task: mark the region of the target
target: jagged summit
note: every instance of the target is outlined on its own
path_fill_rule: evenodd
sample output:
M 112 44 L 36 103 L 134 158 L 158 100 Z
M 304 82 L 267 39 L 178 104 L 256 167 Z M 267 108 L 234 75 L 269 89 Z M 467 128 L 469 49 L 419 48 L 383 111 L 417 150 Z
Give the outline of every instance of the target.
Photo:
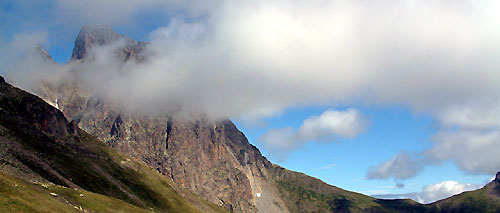
M 82 59 L 86 56 L 87 52 L 92 46 L 97 45 L 104 45 L 113 41 L 115 41 L 121 37 L 121 35 L 112 30 L 109 25 L 84 25 L 76 38 L 75 45 L 73 50 L 72 59 Z
M 136 41 L 128 37 L 121 35 L 113 30 L 109 25 L 84 25 L 81 29 L 76 39 L 75 44 L 72 55 L 71 60 L 80 60 L 90 58 L 89 51 L 92 47 L 106 45 L 116 41 L 120 39 L 126 39 L 125 45 L 123 48 L 117 51 L 117 56 L 124 61 L 128 60 L 132 57 L 137 61 L 141 61 L 144 59 L 146 43 Z

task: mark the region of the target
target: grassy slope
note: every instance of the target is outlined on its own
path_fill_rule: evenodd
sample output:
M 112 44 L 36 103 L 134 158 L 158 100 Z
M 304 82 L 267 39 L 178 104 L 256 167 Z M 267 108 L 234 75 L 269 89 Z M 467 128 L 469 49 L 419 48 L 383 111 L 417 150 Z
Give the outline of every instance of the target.
M 30 183 L 0 172 L 0 212 L 74 212 L 76 208 L 91 212 L 95 211 L 100 212 L 149 212 L 145 210 L 117 199 L 90 192 L 82 190 L 77 190 L 59 186 L 52 184 Z M 50 195 L 55 192 L 57 196 Z
M 500 212 L 500 180 L 496 179 L 484 187 L 475 191 L 465 192 L 431 204 L 423 205 L 409 199 L 399 199 L 391 200 L 377 199 L 364 195 L 343 190 L 325 183 L 320 180 L 310 177 L 300 173 L 284 170 L 289 174 L 281 176 L 276 184 L 281 195 L 286 198 L 285 203 L 291 212 L 465 212 Z
M 498 196 L 500 191 L 499 186 L 493 182 L 480 189 L 459 194 L 432 204 L 437 210 L 435 211 L 446 212 L 500 212 L 500 197 Z
M 278 189 L 280 193 L 284 198 L 288 209 L 292 212 L 425 212 L 429 210 L 427 207 L 409 199 L 401 200 L 383 200 L 377 199 L 358 193 L 346 191 L 336 187 L 327 184 L 318 179 L 307 176 L 303 174 L 287 170 L 283 170 L 288 174 L 282 176 L 276 183 Z
M 79 188 L 116 198 L 144 209 L 166 212 L 224 212 L 225 210 L 198 197 L 176 186 L 177 191 L 171 187 L 174 183 L 142 162 L 137 161 L 115 151 L 109 146 L 83 131 L 78 129 L 76 133 L 64 133 L 66 120 L 62 114 L 39 98 L 5 83 L 0 83 L 0 110 L 2 114 L 0 118 L 0 125 L 3 129 L 0 135 L 0 143 L 6 144 L 7 150 L 2 150 L 9 158 L 21 163 L 23 167 L 49 181 L 57 185 L 74 188 Z M 63 127 L 56 128 L 62 121 Z M 47 130 L 46 126 L 55 128 Z M 57 132 L 63 132 L 63 136 Z

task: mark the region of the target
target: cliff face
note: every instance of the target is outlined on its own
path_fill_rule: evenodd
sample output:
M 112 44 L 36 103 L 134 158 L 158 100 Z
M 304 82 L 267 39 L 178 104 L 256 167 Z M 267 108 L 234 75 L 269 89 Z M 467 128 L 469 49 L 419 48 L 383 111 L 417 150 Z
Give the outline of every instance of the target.
M 249 144 L 245 137 L 234 125 L 231 121 L 212 122 L 203 119 L 197 120 L 189 120 L 179 119 L 169 115 L 152 116 L 138 116 L 134 114 L 120 111 L 111 104 L 101 101 L 96 104 L 88 104 L 85 110 L 80 114 L 73 116 L 78 118 L 81 127 L 105 141 L 111 146 L 120 151 L 143 161 L 164 175 L 171 178 L 175 182 L 217 204 L 236 211 L 255 211 L 255 193 L 260 193 L 261 182 L 265 180 L 268 175 L 267 168 L 273 166 L 260 153 L 255 147 Z

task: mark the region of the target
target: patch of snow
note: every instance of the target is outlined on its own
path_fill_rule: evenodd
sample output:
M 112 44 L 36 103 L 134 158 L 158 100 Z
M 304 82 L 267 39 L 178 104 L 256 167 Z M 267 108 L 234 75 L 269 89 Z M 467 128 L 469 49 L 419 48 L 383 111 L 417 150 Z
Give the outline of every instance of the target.
M 261 197 L 261 193 L 256 193 L 255 196 L 259 198 Z
M 55 101 L 55 108 L 60 109 L 58 103 L 58 98 L 56 98 Z

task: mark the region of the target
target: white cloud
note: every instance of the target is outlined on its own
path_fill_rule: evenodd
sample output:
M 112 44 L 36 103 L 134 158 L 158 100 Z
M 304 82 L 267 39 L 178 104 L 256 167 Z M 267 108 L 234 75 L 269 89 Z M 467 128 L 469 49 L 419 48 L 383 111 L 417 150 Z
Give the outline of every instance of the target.
M 440 183 L 431 184 L 424 187 L 421 192 L 408 193 L 402 194 L 385 194 L 373 195 L 374 197 L 384 199 L 403 199 L 408 198 L 424 204 L 432 203 L 433 202 L 450 197 L 454 195 L 462 193 L 462 192 L 475 190 L 483 186 L 474 184 L 468 184 L 460 183 L 456 181 L 444 181 Z
M 366 179 L 387 179 L 392 177 L 396 179 L 407 179 L 413 177 L 421 171 L 423 167 L 421 163 L 414 154 L 410 154 L 405 151 L 400 151 L 398 154 L 393 156 L 389 161 L 383 162 L 378 165 L 370 167 L 367 172 Z
M 428 203 L 436 201 L 442 199 L 461 193 L 465 191 L 469 191 L 477 189 L 481 187 L 480 185 L 466 184 L 460 183 L 456 181 L 445 181 L 440 183 L 428 185 L 429 186 L 424 187 L 422 194 L 422 197 L 423 203 Z
M 328 110 L 324 112 L 319 116 L 314 116 L 307 118 L 299 128 L 297 132 L 298 137 L 305 141 L 326 141 L 333 140 L 337 137 L 352 138 L 362 132 L 365 127 L 366 121 L 362 117 L 359 111 L 351 108 L 344 111 Z
M 263 144 L 263 148 L 268 151 L 277 156 L 282 160 L 284 160 L 289 152 L 298 148 L 309 142 L 330 142 L 335 141 L 339 138 L 353 138 L 364 130 L 366 125 L 366 121 L 358 110 L 351 108 L 343 111 L 335 110 L 328 110 L 324 112 L 319 116 L 312 116 L 304 120 L 300 127 L 295 131 L 292 127 L 288 127 L 280 129 L 272 129 L 257 139 Z
M 367 172 L 367 177 L 372 178 L 385 179 L 393 177 L 406 179 L 417 175 L 420 170 L 425 166 L 431 164 L 437 164 L 447 161 L 452 161 L 461 170 L 471 174 L 484 174 L 493 175 L 500 170 L 500 150 L 496 147 L 500 147 L 500 105 L 482 102 L 451 108 L 437 114 L 438 122 L 442 125 L 438 130 L 431 138 L 433 146 L 411 156 L 401 158 L 398 153 L 392 159 L 370 168 Z M 414 172 L 408 172 L 413 170 L 413 168 L 419 168 Z
M 492 2 L 478 4 L 475 0 L 450 3 L 446 1 L 400 1 L 386 0 L 374 2 L 336 0 L 332 1 L 221 1 L 206 3 L 195 1 L 169 1 L 149 0 L 138 3 L 134 1 L 101 1 L 94 0 L 83 3 L 76 1 L 55 1 L 56 13 L 70 13 L 69 19 L 78 19 L 82 22 L 94 22 L 99 19 L 106 23 L 122 22 L 133 25 L 133 18 L 152 9 L 163 11 L 175 10 L 174 14 L 184 14 L 173 17 L 167 15 L 168 25 L 155 31 L 152 36 L 152 48 L 156 55 L 149 63 L 130 67 L 130 76 L 104 80 L 113 82 L 115 96 L 130 105 L 145 103 L 149 105 L 166 105 L 178 101 L 183 108 L 202 109 L 215 117 L 268 116 L 285 108 L 300 105 L 324 105 L 332 103 L 341 103 L 345 105 L 359 101 L 369 104 L 402 104 L 417 110 L 433 112 L 480 98 L 500 99 L 498 84 L 500 66 L 497 62 L 499 27 L 497 9 L 500 4 Z M 93 78 L 104 78 L 110 75 L 98 75 Z
M 481 129 L 496 128 L 500 128 L 500 102 L 495 102 L 491 103 L 491 101 L 479 101 L 472 104 L 455 106 L 449 108 L 444 110 L 438 114 L 438 118 L 441 123 L 446 126 L 457 126 L 470 129 Z
M 469 173 L 490 174 L 494 174 L 500 170 L 500 151 L 498 148 L 500 145 L 500 129 L 493 130 L 464 130 L 440 132 L 435 135 L 433 139 L 435 143 L 433 147 L 423 153 L 425 157 L 432 161 L 439 162 L 447 160 L 453 160 L 460 169 Z

